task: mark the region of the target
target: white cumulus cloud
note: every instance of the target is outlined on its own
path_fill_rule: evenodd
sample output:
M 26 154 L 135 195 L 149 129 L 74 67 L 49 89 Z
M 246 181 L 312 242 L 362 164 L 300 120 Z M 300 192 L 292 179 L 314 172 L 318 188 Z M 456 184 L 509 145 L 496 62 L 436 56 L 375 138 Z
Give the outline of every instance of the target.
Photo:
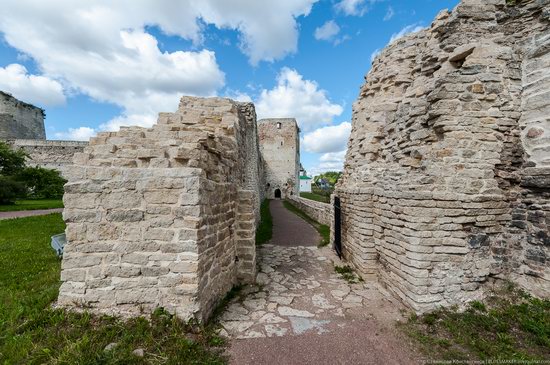
M 11 64 L 3 68 L 0 66 L 0 90 L 10 93 L 16 98 L 25 102 L 42 106 L 52 106 L 64 104 L 66 100 L 62 85 L 57 81 L 48 77 L 29 74 L 27 70 L 23 65 L 17 64 Z
M 336 3 L 334 7 L 337 11 L 349 16 L 362 16 L 371 9 L 369 8 L 376 3 L 385 0 L 341 0 Z
M 331 20 L 326 22 L 320 27 L 316 28 L 314 35 L 315 39 L 320 40 L 330 41 L 334 39 L 336 35 L 340 32 L 340 28 L 334 20 Z
M 87 141 L 92 137 L 96 135 L 97 132 L 92 128 L 86 127 L 81 127 L 77 128 L 69 128 L 69 130 L 65 132 L 57 132 L 54 134 L 56 139 L 66 140 Z
M 0 31 L 8 44 L 18 50 L 23 57 L 29 57 L 37 63 L 43 74 L 40 82 L 51 79 L 49 86 L 57 91 L 49 93 L 49 98 L 43 98 L 44 103 L 56 103 L 63 100 L 61 84 L 70 94 L 79 93 L 87 95 L 98 101 L 119 105 L 123 111 L 121 115 L 103 124 L 100 128 L 110 130 L 122 125 L 136 125 L 149 126 L 154 123 L 158 112 L 176 110 L 180 95 L 214 96 L 225 84 L 225 76 L 218 65 L 215 52 L 201 48 L 206 24 L 221 29 L 231 29 L 239 32 L 240 48 L 253 64 L 280 59 L 297 50 L 298 30 L 297 17 L 308 15 L 316 0 L 282 0 L 266 2 L 243 0 L 119 0 L 111 2 L 104 0 L 54 0 L 46 2 L 38 0 L 3 1 Z M 146 30 L 154 25 L 163 33 L 192 41 L 195 49 L 168 52 L 161 49 L 156 38 Z M 17 90 L 5 88 L 16 95 Z M 18 88 L 25 84 L 17 83 Z
M 403 36 L 423 30 L 425 27 L 422 26 L 418 23 L 414 23 L 416 24 L 411 24 L 406 26 L 399 31 L 399 32 L 392 34 L 389 43 L 391 43 L 403 37 Z
M 330 126 L 319 128 L 309 133 L 305 134 L 302 140 L 303 149 L 308 152 L 319 153 L 333 153 L 345 150 L 351 131 L 351 123 L 347 122 L 344 122 L 338 125 Z
M 256 110 L 259 118 L 291 117 L 296 118 L 300 127 L 305 133 L 319 126 L 330 124 L 334 118 L 343 112 L 342 106 L 330 101 L 325 90 L 321 89 L 315 81 L 306 80 L 296 70 L 284 67 L 280 72 L 277 78 L 277 84 L 274 88 L 269 90 L 263 89 L 256 103 Z

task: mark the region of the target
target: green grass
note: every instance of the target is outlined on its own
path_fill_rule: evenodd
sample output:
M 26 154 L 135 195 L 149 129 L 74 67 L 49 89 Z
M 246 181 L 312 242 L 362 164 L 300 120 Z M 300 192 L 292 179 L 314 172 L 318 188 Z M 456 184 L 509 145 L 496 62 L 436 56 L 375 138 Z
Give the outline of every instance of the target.
M 321 195 L 313 193 L 305 192 L 300 192 L 300 197 L 307 199 L 325 203 L 330 203 L 330 196 Z
M 63 203 L 61 199 L 42 199 L 40 200 L 18 200 L 15 204 L 9 205 L 0 205 L 0 212 L 15 211 L 33 210 L 48 209 L 59 208 L 63 208 Z
M 256 245 L 261 245 L 271 240 L 273 232 L 273 226 L 272 217 L 270 212 L 269 207 L 270 200 L 266 199 L 262 202 L 260 210 L 261 220 L 259 225 L 256 231 Z
M 59 309 L 51 309 L 51 303 L 57 298 L 59 286 L 60 262 L 49 245 L 50 236 L 62 232 L 65 226 L 59 214 L 0 221 L 0 364 L 191 364 L 222 364 L 226 361 L 221 355 L 223 340 L 214 334 L 213 325 L 203 328 L 184 323 L 160 309 L 153 314 L 150 321 L 143 318 L 137 318 L 126 321 L 107 316 L 98 317 L 85 313 L 74 313 Z M 144 357 L 135 356 L 132 352 L 137 349 L 144 349 Z M 117 343 L 112 351 L 103 351 L 109 343 Z
M 305 220 L 313 226 L 319 233 L 321 237 L 321 241 L 318 246 L 321 247 L 328 245 L 330 241 L 330 227 L 326 225 L 321 224 L 312 218 L 303 211 L 295 206 L 289 201 L 285 200 L 283 203 L 286 209 L 294 213 Z
M 339 266 L 337 264 L 334 268 L 337 273 L 345 280 L 349 283 L 352 284 L 360 282 L 364 281 L 363 280 L 360 276 L 355 273 L 351 267 L 347 265 L 343 266 Z
M 528 361 L 550 359 L 550 300 L 543 300 L 532 297 L 510 285 L 495 291 L 483 302 L 477 301 L 471 302 L 465 311 L 459 312 L 456 308 L 442 309 L 420 316 L 413 315 L 402 327 L 412 338 L 416 340 L 425 354 L 431 358 L 439 361 L 458 360 L 507 360 Z

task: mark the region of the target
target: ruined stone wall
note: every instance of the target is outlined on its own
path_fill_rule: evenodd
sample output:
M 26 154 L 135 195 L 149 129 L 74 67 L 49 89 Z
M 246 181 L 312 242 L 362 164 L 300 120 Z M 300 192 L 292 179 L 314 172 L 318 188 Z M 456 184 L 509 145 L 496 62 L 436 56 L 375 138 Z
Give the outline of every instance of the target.
M 275 189 L 281 190 L 282 198 L 286 198 L 299 194 L 299 178 L 300 162 L 299 139 L 299 129 L 295 119 L 283 118 L 274 118 L 272 119 L 263 119 L 258 122 L 258 129 L 261 153 L 264 163 L 264 167 L 265 185 L 264 186 L 265 196 L 270 199 L 274 198 Z
M 45 139 L 44 115 L 44 110 L 27 103 L 20 101 L 9 94 L 0 91 L 0 140 L 15 139 Z
M 300 196 L 292 196 L 288 199 L 292 202 L 291 203 L 303 211 L 316 221 L 327 226 L 331 226 L 334 214 L 333 213 L 333 209 L 331 204 L 316 201 L 299 197 Z
M 75 154 L 74 165 L 67 169 L 68 181 L 64 196 L 67 243 L 63 257 L 59 305 L 71 307 L 85 306 L 94 312 L 124 315 L 136 315 L 162 307 L 184 319 L 195 318 L 206 320 L 219 300 L 240 280 L 249 280 L 255 275 L 255 257 L 254 238 L 259 198 L 258 187 L 252 184 L 258 170 L 259 148 L 254 137 L 256 121 L 253 106 L 218 98 L 207 99 L 183 97 L 177 112 L 160 114 L 157 124 L 149 129 L 134 127 L 99 134 L 82 153 Z
M 26 162 L 28 166 L 38 166 L 46 168 L 58 170 L 63 176 L 66 167 L 72 164 L 72 160 L 75 153 L 82 152 L 89 142 L 49 140 L 38 140 L 18 139 L 9 141 L 8 142 L 13 149 L 23 149 L 27 154 L 29 156 Z
M 550 246 L 548 240 L 549 209 L 548 136 L 548 44 L 550 11 L 547 1 L 523 0 L 514 6 L 507 6 L 505 0 L 463 0 L 452 13 L 443 10 L 428 29 L 395 41 L 376 58 L 353 108 L 353 124 L 343 177 L 339 181 L 335 194 L 341 198 L 343 255 L 367 277 L 377 278 L 406 303 L 419 312 L 445 305 L 460 304 L 483 295 L 484 283 L 494 277 L 513 279 L 534 293 L 548 295 L 550 272 L 547 263 Z

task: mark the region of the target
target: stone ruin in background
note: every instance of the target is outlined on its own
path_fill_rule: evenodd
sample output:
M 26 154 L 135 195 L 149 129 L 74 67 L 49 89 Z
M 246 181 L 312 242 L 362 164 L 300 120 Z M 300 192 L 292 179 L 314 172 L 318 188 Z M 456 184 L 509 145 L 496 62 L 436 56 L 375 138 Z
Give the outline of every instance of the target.
M 550 296 L 550 8 L 548 0 L 463 0 L 452 12 L 442 11 L 429 28 L 395 41 L 376 58 L 353 108 L 353 125 L 347 153 L 344 173 L 335 193 L 341 199 L 342 217 L 342 243 L 345 257 L 364 275 L 377 278 L 408 305 L 420 312 L 479 298 L 493 278 L 511 280 L 538 296 Z
M 256 265 L 255 246 L 255 230 L 259 217 L 259 206 L 263 193 L 259 183 L 264 176 L 261 168 L 255 110 L 252 104 L 217 98 L 206 99 L 183 97 L 177 112 L 160 114 L 157 124 L 149 129 L 134 127 L 99 134 L 82 153 L 76 154 L 72 166 L 67 169 L 68 182 L 64 196 L 67 243 L 64 254 L 61 277 L 62 282 L 58 303 L 62 306 L 84 306 L 94 312 L 124 315 L 138 315 L 162 307 L 184 319 L 195 317 L 205 321 L 219 300 L 237 283 L 254 281 Z

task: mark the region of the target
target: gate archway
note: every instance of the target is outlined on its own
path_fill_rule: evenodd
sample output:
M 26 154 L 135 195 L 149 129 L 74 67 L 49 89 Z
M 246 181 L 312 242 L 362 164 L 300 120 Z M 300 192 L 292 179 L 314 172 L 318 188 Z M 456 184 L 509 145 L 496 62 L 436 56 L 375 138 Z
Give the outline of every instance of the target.
M 281 197 L 281 190 L 277 188 L 278 189 L 275 189 L 274 193 L 274 197 L 278 199 L 282 198 Z

